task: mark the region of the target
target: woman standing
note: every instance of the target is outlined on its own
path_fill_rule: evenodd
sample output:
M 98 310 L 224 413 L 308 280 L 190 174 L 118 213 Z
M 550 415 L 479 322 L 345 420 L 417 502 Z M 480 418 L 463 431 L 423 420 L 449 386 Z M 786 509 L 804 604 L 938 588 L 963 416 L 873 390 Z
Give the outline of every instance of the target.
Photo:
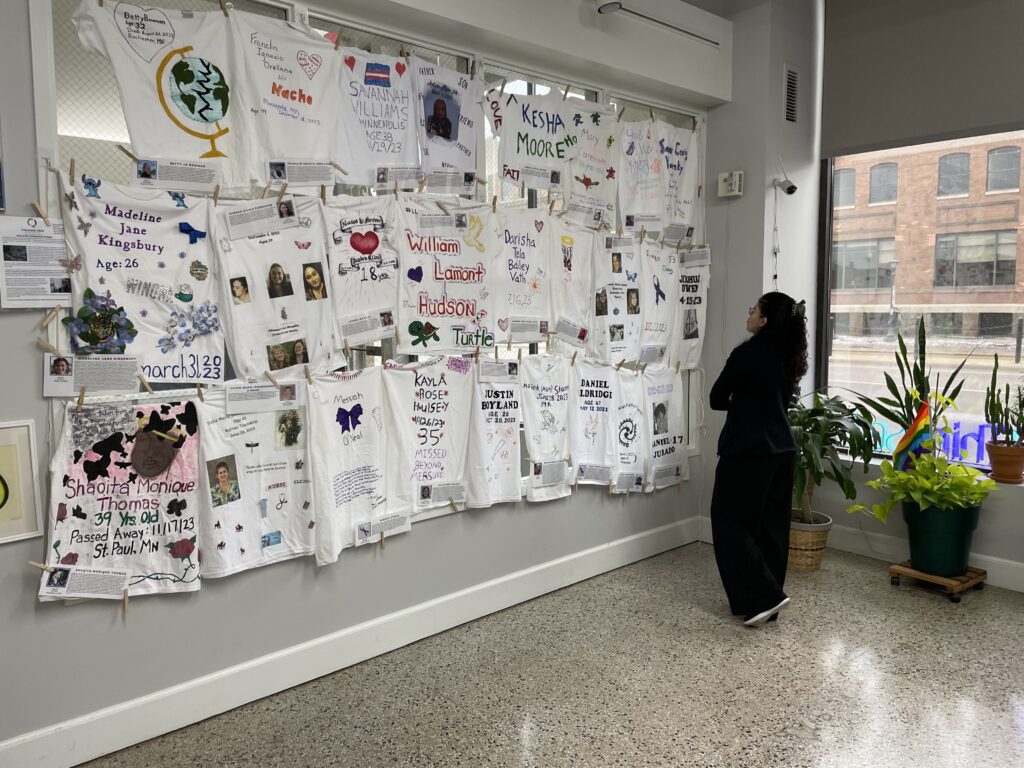
M 719 440 L 717 469 L 711 509 L 715 556 L 733 615 L 744 615 L 744 625 L 753 626 L 775 618 L 789 600 L 782 589 L 786 573 L 796 447 L 787 418 L 788 406 L 807 367 L 807 342 L 805 306 L 782 292 L 765 293 L 749 311 L 746 328 L 753 336 L 733 350 L 710 393 L 710 407 L 728 412 Z

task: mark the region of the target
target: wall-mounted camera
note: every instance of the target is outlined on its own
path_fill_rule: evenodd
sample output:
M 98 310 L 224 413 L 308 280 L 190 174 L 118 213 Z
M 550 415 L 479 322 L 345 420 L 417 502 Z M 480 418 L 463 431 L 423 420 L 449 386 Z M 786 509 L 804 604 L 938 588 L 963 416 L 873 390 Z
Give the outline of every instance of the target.
M 774 179 L 775 186 L 782 190 L 787 195 L 793 195 L 798 189 L 797 185 L 788 178 Z

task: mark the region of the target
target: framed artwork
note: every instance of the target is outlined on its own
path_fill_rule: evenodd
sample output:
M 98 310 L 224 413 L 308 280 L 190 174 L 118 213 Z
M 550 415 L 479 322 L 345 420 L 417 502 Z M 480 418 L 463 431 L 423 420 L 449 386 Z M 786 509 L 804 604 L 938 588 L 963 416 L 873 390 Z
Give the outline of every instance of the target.
M 43 535 L 43 512 L 37 476 L 37 458 L 33 420 L 0 422 L 0 544 Z

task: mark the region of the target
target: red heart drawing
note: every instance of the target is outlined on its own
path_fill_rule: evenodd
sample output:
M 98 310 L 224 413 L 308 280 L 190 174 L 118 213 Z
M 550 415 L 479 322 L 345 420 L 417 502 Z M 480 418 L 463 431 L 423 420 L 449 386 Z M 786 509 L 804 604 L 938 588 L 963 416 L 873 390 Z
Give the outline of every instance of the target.
M 401 62 L 397 62 L 395 66 L 396 71 L 398 72 L 399 76 L 402 76 L 406 70 L 405 64 Z
M 303 50 L 298 50 L 296 57 L 297 61 L 301 68 L 306 73 L 311 81 L 322 64 L 322 57 L 317 53 L 310 54 Z
M 352 71 L 354 71 L 356 61 L 354 56 L 347 56 L 344 58 L 344 62 L 348 68 Z
M 350 237 L 350 244 L 353 249 L 364 255 L 369 255 L 375 252 L 379 245 L 379 238 L 377 234 L 372 231 L 365 233 L 353 233 Z
M 544 222 L 540 220 L 535 220 L 535 227 L 539 234 L 542 231 L 544 226 Z

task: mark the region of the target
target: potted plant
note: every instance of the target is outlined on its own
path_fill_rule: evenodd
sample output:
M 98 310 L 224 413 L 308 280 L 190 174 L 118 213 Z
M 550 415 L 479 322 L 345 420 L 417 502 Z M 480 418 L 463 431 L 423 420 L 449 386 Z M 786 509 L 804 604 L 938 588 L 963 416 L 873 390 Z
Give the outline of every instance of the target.
M 850 473 L 857 461 L 861 461 L 866 474 L 878 438 L 870 413 L 863 405 L 846 403 L 839 397 L 824 398 L 815 392 L 810 406 L 795 398 L 788 413 L 797 450 L 794 483 L 794 508 L 791 523 L 788 568 L 794 571 L 813 571 L 820 567 L 832 522 L 831 516 L 813 510 L 814 491 L 827 479 L 837 483 L 842 489 L 845 497 L 851 500 L 856 497 L 856 485 Z
M 1004 390 L 1000 389 L 997 383 L 999 364 L 998 355 L 995 355 L 991 383 L 986 390 L 985 401 L 985 414 L 987 423 L 992 426 L 992 440 L 985 442 L 991 466 L 990 478 L 1000 483 L 1019 484 L 1024 480 L 1024 387 L 1017 385 L 1015 394 L 1011 394 L 1011 385 L 1007 383 Z

